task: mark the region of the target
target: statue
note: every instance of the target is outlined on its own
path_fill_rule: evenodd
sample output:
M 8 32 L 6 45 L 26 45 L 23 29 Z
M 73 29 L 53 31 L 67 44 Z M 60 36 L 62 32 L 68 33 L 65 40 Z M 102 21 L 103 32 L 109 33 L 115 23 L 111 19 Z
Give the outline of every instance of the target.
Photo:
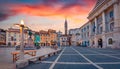
M 28 33 L 31 39 L 32 34 L 31 30 L 28 30 Z
M 32 31 L 30 30 L 28 30 L 28 34 L 29 36 L 27 40 L 27 42 L 25 46 L 25 49 L 35 49 L 34 42 L 32 38 Z

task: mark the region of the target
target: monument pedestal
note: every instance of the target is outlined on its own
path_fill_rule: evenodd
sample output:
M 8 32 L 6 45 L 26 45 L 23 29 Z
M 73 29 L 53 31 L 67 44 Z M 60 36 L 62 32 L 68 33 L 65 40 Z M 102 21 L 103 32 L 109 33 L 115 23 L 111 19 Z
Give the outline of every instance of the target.
M 24 49 L 27 50 L 34 50 L 35 48 L 33 40 L 30 36 L 27 41 L 27 44 L 26 44 Z

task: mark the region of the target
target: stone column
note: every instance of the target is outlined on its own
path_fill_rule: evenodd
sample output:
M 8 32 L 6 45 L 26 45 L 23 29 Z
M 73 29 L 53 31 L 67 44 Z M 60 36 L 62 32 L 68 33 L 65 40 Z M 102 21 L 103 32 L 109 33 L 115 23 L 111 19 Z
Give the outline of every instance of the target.
M 103 29 L 102 34 L 103 34 L 102 38 L 103 44 L 103 48 L 106 48 L 107 42 L 105 35 L 106 28 L 105 24 L 106 26 L 105 21 L 105 12 L 103 10 L 102 17 L 102 25 Z
M 21 40 L 20 53 L 20 58 L 18 59 L 23 60 L 24 58 L 24 27 L 22 26 L 20 26 L 20 28 Z
M 114 13 L 114 29 L 115 33 L 114 34 L 114 41 L 113 48 L 120 48 L 120 36 L 119 38 L 120 34 L 120 4 L 116 3 L 115 3 L 113 7 Z
M 103 22 L 102 20 L 103 32 L 102 33 L 104 34 L 106 30 L 105 26 L 106 28 L 105 23 L 105 12 L 103 12 L 102 14 L 102 18 Z
M 95 16 L 95 32 L 94 41 L 94 45 L 97 49 L 98 46 L 98 42 L 96 34 L 97 36 L 97 18 Z
M 92 25 L 90 21 L 89 23 L 89 39 L 90 47 L 94 46 L 93 45 L 92 42 Z
M 97 18 L 95 18 L 95 35 L 97 35 Z

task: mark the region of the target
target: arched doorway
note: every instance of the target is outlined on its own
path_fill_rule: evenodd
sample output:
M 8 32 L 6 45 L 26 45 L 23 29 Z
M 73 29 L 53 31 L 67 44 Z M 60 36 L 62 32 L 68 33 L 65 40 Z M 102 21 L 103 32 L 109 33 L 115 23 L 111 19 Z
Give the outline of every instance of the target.
M 103 45 L 103 42 L 101 38 L 98 40 L 98 48 L 101 47 L 102 49 Z

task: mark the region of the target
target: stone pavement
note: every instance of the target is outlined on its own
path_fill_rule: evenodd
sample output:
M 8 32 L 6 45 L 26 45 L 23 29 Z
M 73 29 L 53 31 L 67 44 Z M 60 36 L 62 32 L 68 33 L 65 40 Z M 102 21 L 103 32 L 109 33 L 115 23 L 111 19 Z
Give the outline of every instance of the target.
M 37 63 L 33 63 L 30 65 L 22 69 L 120 69 L 120 50 L 109 49 L 93 48 L 77 47 L 64 47 L 62 51 L 62 52 L 57 55 L 53 56 L 49 58 L 47 58 L 42 61 Z
M 11 52 L 16 51 L 15 48 L 0 48 L 0 69 L 16 69 L 15 64 L 14 62 L 13 64 Z M 36 55 L 36 56 L 46 54 L 46 53 L 54 51 L 55 50 L 48 47 L 44 47 L 39 49 L 38 48 Z M 28 58 L 33 56 L 26 55 L 23 57 Z

